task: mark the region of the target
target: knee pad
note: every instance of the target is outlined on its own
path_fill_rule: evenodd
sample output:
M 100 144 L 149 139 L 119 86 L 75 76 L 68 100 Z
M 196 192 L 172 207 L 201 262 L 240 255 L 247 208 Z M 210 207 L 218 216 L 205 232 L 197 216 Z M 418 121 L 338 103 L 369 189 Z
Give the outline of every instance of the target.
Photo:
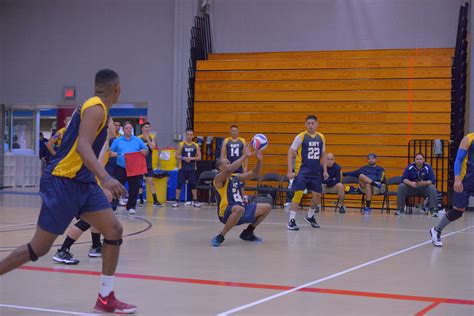
M 300 203 L 302 198 L 304 194 L 304 191 L 295 191 L 294 196 L 292 200 L 293 203 Z
M 27 244 L 27 245 L 29 253 L 29 257 L 32 262 L 34 262 L 38 260 L 38 257 L 32 248 L 32 247 L 30 243 Z
M 114 240 L 109 240 L 104 238 L 104 243 L 110 245 L 119 246 L 121 245 L 123 241 L 122 239 Z
M 452 209 L 447 212 L 446 217 L 447 217 L 449 221 L 455 221 L 461 217 L 462 217 L 463 213 L 465 212 L 457 210 L 456 209 Z
M 74 226 L 75 226 L 80 229 L 80 230 L 84 232 L 88 230 L 91 226 L 91 225 L 87 223 L 87 222 L 82 219 L 77 222 L 76 222 Z

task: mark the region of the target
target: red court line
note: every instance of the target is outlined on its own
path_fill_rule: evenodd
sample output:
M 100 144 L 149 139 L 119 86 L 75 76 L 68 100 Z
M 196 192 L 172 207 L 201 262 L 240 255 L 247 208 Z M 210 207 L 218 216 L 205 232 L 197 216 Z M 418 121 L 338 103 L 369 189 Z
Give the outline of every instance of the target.
M 455 304 L 474 305 L 474 300 L 455 299 L 447 298 L 404 295 L 386 293 L 370 292 L 344 290 L 316 288 L 303 288 L 298 291 L 303 292 L 354 296 L 374 298 L 391 299 L 410 301 Z M 261 289 L 286 291 L 294 288 L 294 286 L 264 284 L 237 282 L 197 279 L 173 277 L 159 276 L 136 274 L 116 273 L 115 276 L 121 278 L 147 280 L 181 283 L 220 286 Z M 24 270 L 59 273 L 95 276 L 100 276 L 101 272 L 95 271 L 60 268 L 29 266 L 24 266 L 18 269 Z
M 424 308 L 424 309 L 419 312 L 414 315 L 416 316 L 423 316 L 427 313 L 435 308 L 443 302 L 439 301 L 437 302 L 435 302 L 428 306 Z

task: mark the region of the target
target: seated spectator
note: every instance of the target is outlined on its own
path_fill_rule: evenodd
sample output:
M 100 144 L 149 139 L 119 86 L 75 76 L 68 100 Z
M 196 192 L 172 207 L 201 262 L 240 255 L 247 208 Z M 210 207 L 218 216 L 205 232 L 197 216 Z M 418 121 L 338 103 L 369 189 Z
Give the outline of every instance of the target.
M 338 202 L 337 206 L 339 210 L 339 213 L 345 213 L 344 200 L 344 196 L 345 192 L 344 187 L 341 180 L 341 168 L 335 161 L 335 157 L 331 152 L 326 154 L 327 167 L 327 171 L 329 175 L 328 179 L 322 181 L 323 184 L 322 193 L 325 194 L 329 193 L 338 195 Z M 322 166 L 321 168 L 321 174 L 322 172 Z
M 415 155 L 415 162 L 408 165 L 404 171 L 402 178 L 402 183 L 399 185 L 397 195 L 397 210 L 394 215 L 400 215 L 404 213 L 407 198 L 413 196 L 419 196 L 428 197 L 429 201 L 429 208 L 433 216 L 436 217 L 438 212 L 437 203 L 437 190 L 435 186 L 436 180 L 432 167 L 426 163 L 423 154 L 419 153 Z
M 351 176 L 359 178 L 359 185 L 362 192 L 366 194 L 366 198 L 365 205 L 363 212 L 364 215 L 370 215 L 371 211 L 371 199 L 373 194 L 381 194 L 383 189 L 382 186 L 382 181 L 383 181 L 385 172 L 383 168 L 377 165 L 377 155 L 372 153 L 368 155 L 368 165 L 362 167 L 357 170 L 350 172 L 346 172 L 342 174 L 345 176 Z

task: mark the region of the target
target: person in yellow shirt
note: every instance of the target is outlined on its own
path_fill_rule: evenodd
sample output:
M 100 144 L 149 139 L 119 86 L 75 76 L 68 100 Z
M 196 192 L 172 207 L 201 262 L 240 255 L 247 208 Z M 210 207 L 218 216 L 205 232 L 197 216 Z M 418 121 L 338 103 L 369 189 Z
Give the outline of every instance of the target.
M 51 155 L 55 156 L 62 142 L 63 137 L 67 127 L 68 126 L 71 119 L 71 117 L 69 116 L 65 118 L 64 123 L 64 127 L 60 128 L 49 140 L 46 146 Z

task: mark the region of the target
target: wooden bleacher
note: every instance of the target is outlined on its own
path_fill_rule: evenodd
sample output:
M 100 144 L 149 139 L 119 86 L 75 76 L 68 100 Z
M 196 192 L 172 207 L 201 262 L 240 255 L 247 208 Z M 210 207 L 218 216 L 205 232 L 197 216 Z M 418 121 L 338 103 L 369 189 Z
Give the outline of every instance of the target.
M 266 151 L 264 172 L 286 173 L 286 156 L 288 148 L 296 134 L 304 130 L 305 117 L 310 114 L 317 114 L 320 126 L 319 131 L 326 135 L 327 151 L 334 152 L 337 161 L 345 171 L 353 170 L 366 163 L 366 153 L 375 152 L 379 157 L 379 164 L 385 168 L 388 176 L 400 175 L 407 164 L 407 144 L 410 139 L 450 139 L 451 61 L 454 49 L 448 48 L 433 49 L 412 49 L 333 51 L 219 54 L 211 54 L 208 61 L 198 61 L 195 88 L 195 109 L 194 120 L 196 135 L 227 137 L 230 125 L 238 124 L 242 137 L 249 139 L 256 133 L 265 133 L 271 143 Z

